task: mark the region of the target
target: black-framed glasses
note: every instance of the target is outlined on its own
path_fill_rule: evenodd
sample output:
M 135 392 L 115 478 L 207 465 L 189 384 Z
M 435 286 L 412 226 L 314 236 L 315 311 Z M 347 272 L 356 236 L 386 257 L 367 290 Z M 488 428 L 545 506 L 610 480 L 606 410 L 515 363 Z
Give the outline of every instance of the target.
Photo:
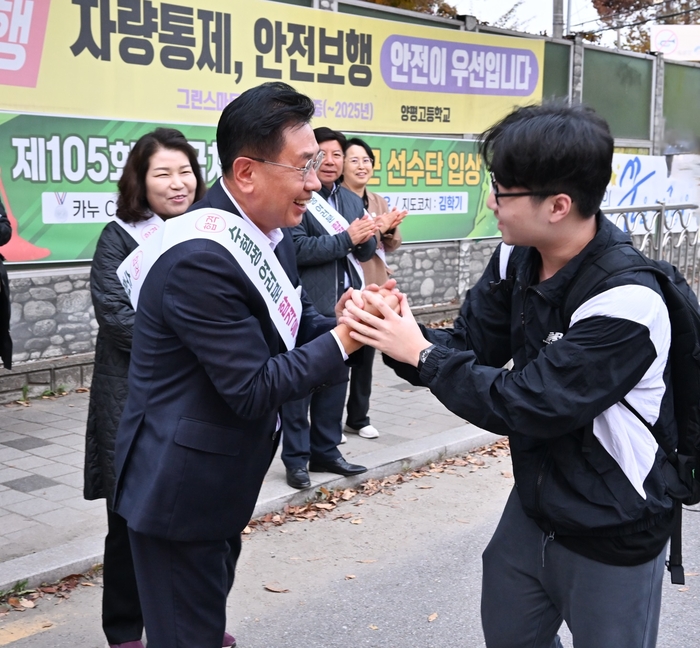
M 499 198 L 506 197 L 515 197 L 534 196 L 545 197 L 555 195 L 552 191 L 532 191 L 510 192 L 505 192 L 499 191 L 495 177 L 493 173 L 490 173 L 492 190 L 497 204 L 500 206 Z
M 322 163 L 325 155 L 323 151 L 319 151 L 316 157 L 309 159 L 307 163 L 302 167 L 298 167 L 266 160 L 257 157 L 249 156 L 244 156 L 255 161 L 276 166 L 293 169 L 302 172 L 302 178 L 304 181 L 312 170 L 317 171 Z

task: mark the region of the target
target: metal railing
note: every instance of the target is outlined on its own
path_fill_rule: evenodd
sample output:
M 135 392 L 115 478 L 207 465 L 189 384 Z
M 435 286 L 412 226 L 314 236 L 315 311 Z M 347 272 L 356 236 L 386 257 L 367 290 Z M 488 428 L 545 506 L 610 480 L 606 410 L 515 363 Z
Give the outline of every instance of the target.
M 660 259 L 668 261 L 677 267 L 684 275 L 696 294 L 700 294 L 700 253 L 698 216 L 695 211 L 699 205 L 691 204 L 672 204 L 659 203 L 651 205 L 635 206 L 602 209 L 603 213 L 616 225 L 631 235 L 634 245 L 652 259 Z

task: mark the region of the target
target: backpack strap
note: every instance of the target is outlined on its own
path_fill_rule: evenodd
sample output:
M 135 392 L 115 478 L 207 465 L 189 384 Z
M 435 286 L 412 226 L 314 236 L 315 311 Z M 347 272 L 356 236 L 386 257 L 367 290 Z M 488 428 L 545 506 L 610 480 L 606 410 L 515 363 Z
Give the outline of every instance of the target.
M 507 279 L 507 270 L 510 257 L 515 246 L 501 242 L 499 249 L 499 282 L 490 282 L 489 289 L 492 294 L 503 289 L 511 290 L 513 286 L 513 279 Z
M 514 246 L 509 244 L 501 243 L 499 255 L 499 273 L 501 281 L 507 280 L 507 268 L 510 256 L 513 250 Z
M 621 245 L 607 248 L 595 256 L 574 278 L 568 288 L 562 303 L 563 324 L 568 328 L 573 313 L 604 280 L 627 272 L 644 271 L 654 273 L 662 284 L 662 291 L 665 284 L 674 284 L 670 276 L 659 267 L 651 264 L 644 255 L 631 245 Z M 673 584 L 685 584 L 684 569 L 682 563 L 682 500 L 674 497 L 674 519 L 670 542 L 669 558 L 666 563 Z M 649 430 L 654 438 L 667 455 L 668 459 L 664 465 L 664 471 L 670 484 L 679 478 L 676 466 L 678 460 L 676 450 L 667 448 L 657 437 L 652 426 L 624 397 L 620 402 Z M 593 439 L 593 423 L 591 422 L 583 429 L 582 450 L 585 454 L 590 452 Z

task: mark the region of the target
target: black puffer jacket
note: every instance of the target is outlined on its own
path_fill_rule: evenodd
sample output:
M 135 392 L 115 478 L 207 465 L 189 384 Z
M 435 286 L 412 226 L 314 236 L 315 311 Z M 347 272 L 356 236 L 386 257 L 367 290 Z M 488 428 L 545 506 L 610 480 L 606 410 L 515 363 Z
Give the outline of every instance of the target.
M 127 396 L 127 380 L 132 342 L 133 327 L 135 312 L 115 272 L 120 264 L 137 246 L 137 241 L 115 222 L 106 225 L 98 241 L 92 265 L 90 280 L 92 299 L 99 328 L 96 344 L 94 372 L 92 382 L 87 422 L 84 479 L 84 497 L 89 500 L 105 498 L 112 502 L 115 481 L 113 461 L 115 436 Z
M 8 276 L 3 264 L 4 259 L 0 253 L 0 357 L 6 369 L 11 369 L 12 363 L 12 341 L 9 328 L 10 324 L 11 307 Z M 0 246 L 4 245 L 9 242 L 12 235 L 11 223 L 7 217 L 3 203 L 0 200 Z

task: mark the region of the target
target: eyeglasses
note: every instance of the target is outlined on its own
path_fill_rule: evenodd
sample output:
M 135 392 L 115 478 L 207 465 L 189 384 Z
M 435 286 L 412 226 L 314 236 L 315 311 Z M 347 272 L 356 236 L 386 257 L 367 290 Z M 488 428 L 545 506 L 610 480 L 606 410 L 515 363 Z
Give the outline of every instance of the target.
M 322 163 L 325 155 L 323 151 L 319 151 L 316 157 L 308 160 L 306 164 L 302 167 L 298 167 L 290 165 L 274 162 L 251 156 L 244 156 L 255 161 L 276 166 L 293 169 L 301 172 L 303 181 L 307 178 L 312 169 L 316 172 Z
M 353 157 L 346 160 L 347 163 L 354 165 L 361 165 L 365 166 L 369 165 L 373 165 L 372 159 L 368 157 L 360 158 Z
M 555 194 L 550 191 L 534 191 L 512 192 L 503 192 L 499 191 L 495 177 L 493 173 L 491 173 L 491 185 L 497 205 L 500 205 L 499 198 L 506 197 L 513 197 L 534 196 L 545 197 L 553 195 Z

